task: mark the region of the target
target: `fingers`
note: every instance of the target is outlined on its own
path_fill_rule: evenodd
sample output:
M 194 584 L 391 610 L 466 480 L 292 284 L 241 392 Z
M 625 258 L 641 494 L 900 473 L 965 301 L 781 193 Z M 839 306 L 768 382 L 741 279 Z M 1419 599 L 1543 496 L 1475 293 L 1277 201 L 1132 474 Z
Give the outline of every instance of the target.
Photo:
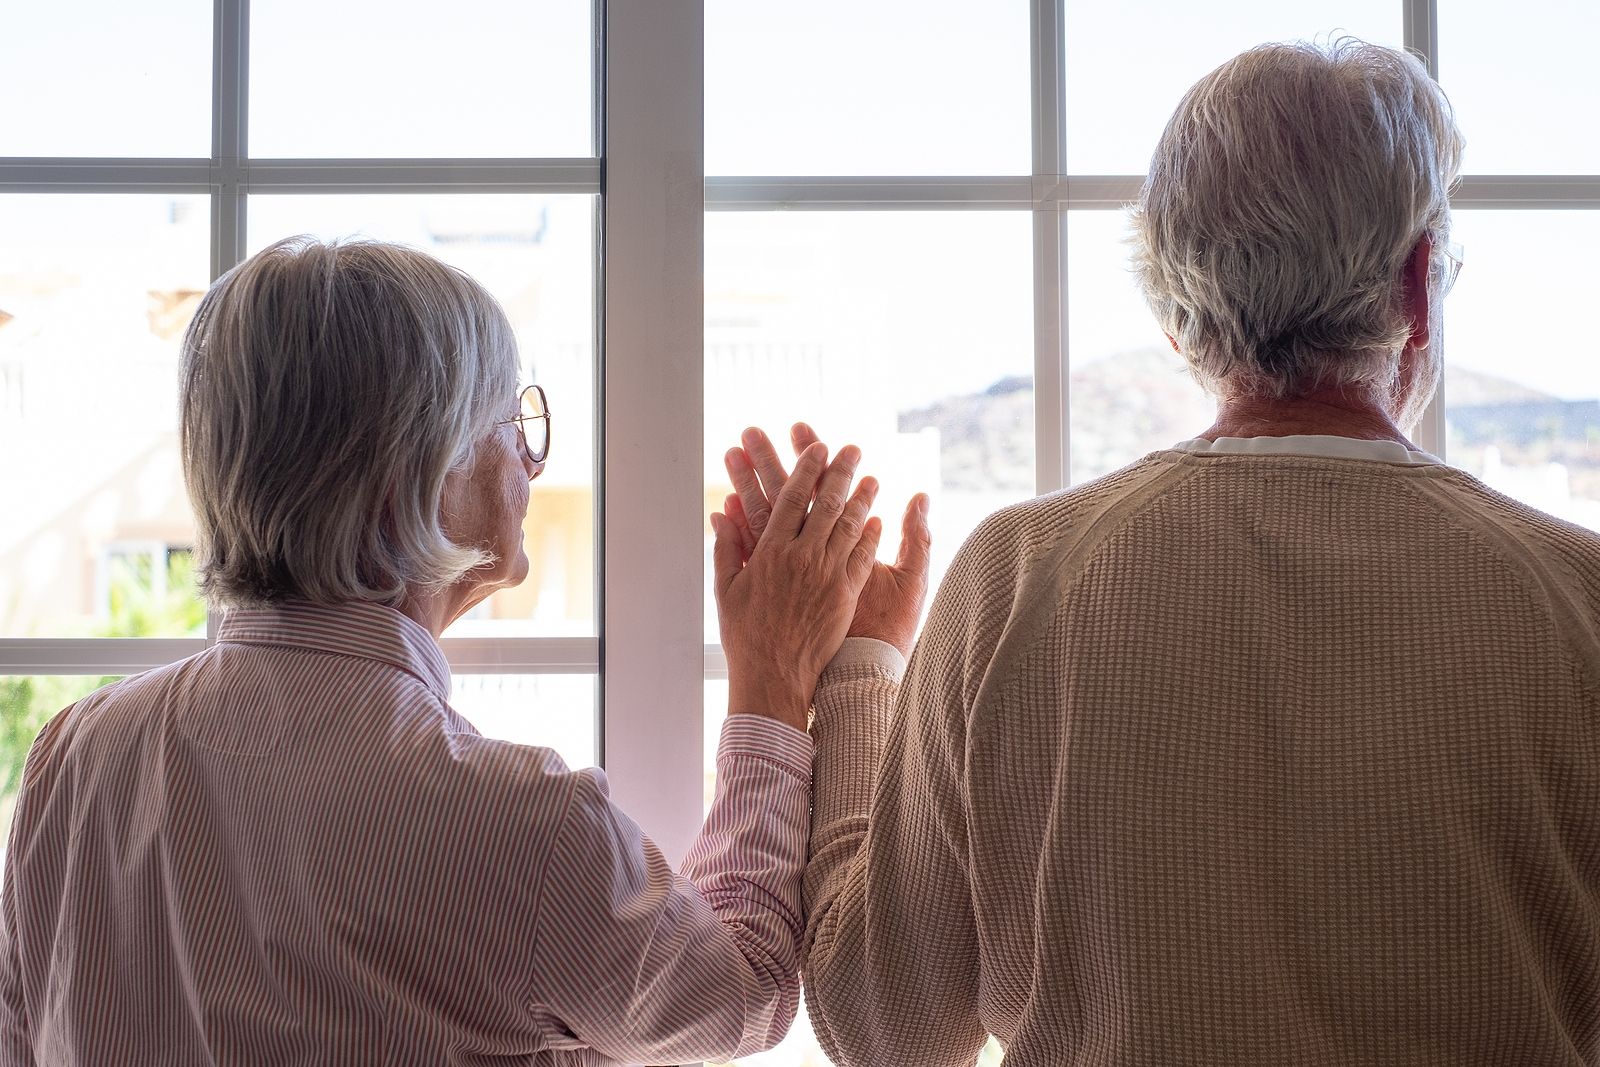
M 873 517 L 867 520 L 858 543 L 852 548 L 845 567 L 846 577 L 851 587 L 859 590 L 864 587 L 872 572 L 882 532 L 882 523 L 879 518 Z
M 810 538 L 825 544 L 829 543 L 836 525 L 850 497 L 851 486 L 861 455 L 859 448 L 847 444 L 838 454 L 817 482 L 814 492 L 814 502 L 804 524 L 804 534 Z M 823 446 L 808 446 L 807 455 L 811 449 Z
M 806 522 L 807 508 L 827 465 L 827 448 L 818 442 L 807 447 L 797 460 L 793 471 L 774 501 L 767 526 L 767 535 L 776 534 L 786 540 L 791 540 L 797 536 Z
M 724 502 L 724 514 L 734 525 L 738 534 L 744 559 L 748 560 L 754 549 L 757 538 L 751 528 L 739 497 L 735 495 L 728 495 Z
M 791 442 L 794 452 L 797 456 L 809 445 L 818 441 L 818 437 L 814 430 L 807 424 L 803 422 L 796 422 L 791 429 Z
M 896 569 L 911 574 L 916 574 L 926 583 L 930 565 L 931 534 L 927 519 L 930 501 L 926 494 L 919 493 L 913 496 L 906 509 L 902 524 L 902 534 L 895 565 Z
M 768 494 L 764 489 L 749 456 L 744 449 L 736 447 L 729 450 L 724 457 L 725 467 L 742 506 L 742 513 L 752 534 L 758 539 L 769 521 L 771 508 Z
M 719 602 L 743 567 L 739 537 L 733 523 L 723 514 L 714 512 L 709 516 L 714 535 L 713 556 L 714 589 Z
M 834 559 L 845 559 L 856 546 L 860 540 L 879 486 L 875 478 L 868 476 L 862 478 L 841 512 L 829 538 L 828 555 Z
M 774 501 L 789 477 L 775 449 L 765 433 L 755 426 L 745 430 L 741 437 L 745 452 L 758 475 L 768 501 Z M 747 505 L 751 502 L 745 499 Z

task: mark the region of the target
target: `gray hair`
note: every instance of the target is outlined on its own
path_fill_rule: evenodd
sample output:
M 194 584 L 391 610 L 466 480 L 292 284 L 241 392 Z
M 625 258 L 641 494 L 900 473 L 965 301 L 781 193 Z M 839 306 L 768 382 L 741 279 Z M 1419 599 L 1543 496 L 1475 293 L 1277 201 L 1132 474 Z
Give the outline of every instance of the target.
M 1241 54 L 1204 77 L 1185 95 L 1159 141 L 1133 218 L 1134 270 L 1162 329 L 1176 340 L 1196 379 L 1210 391 L 1287 397 L 1325 386 L 1364 386 L 1386 395 L 1397 375 L 1399 353 L 1410 332 L 1400 279 L 1411 252 L 1423 234 L 1433 237 L 1432 269 L 1442 270 L 1449 229 L 1448 191 L 1459 168 L 1463 142 L 1448 101 L 1416 57 L 1345 37 L 1328 45 L 1269 43 Z
M 186 483 L 197 521 L 197 565 L 202 591 L 215 603 L 240 606 L 291 598 L 327 603 L 357 600 L 396 604 L 408 588 L 439 589 L 493 559 L 484 549 L 452 543 L 440 525 L 445 475 L 472 462 L 474 444 L 510 413 L 518 373 L 513 333 L 499 304 L 473 279 L 415 249 L 365 240 L 326 243 L 304 236 L 279 241 L 228 272 L 207 292 L 184 338 L 180 379 L 181 447 Z

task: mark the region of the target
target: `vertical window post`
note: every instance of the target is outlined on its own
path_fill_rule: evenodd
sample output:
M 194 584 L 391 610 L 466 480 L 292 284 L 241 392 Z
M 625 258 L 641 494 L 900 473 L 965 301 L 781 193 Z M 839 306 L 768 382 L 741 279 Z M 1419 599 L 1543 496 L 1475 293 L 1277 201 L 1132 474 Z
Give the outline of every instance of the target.
M 682 859 L 702 820 L 703 596 L 703 303 L 702 290 L 703 196 L 703 0 L 609 0 L 605 5 L 605 117 L 602 151 L 604 311 L 603 438 L 605 456 L 603 605 L 604 759 L 615 797 L 642 825 L 674 863 Z

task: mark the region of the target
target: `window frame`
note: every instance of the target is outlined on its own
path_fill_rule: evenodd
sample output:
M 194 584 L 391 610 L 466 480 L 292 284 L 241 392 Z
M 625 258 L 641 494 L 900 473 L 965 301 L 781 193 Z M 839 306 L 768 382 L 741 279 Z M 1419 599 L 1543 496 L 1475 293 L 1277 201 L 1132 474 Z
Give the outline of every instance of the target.
M 727 674 L 720 647 L 703 643 L 703 224 L 706 211 L 1026 211 L 1032 220 L 1036 491 L 1063 489 L 1070 468 L 1066 238 L 1075 212 L 1121 210 L 1138 192 L 1143 176 L 1067 173 L 1063 28 L 1066 0 L 1030 0 L 1031 174 L 962 177 L 708 176 L 703 173 L 704 11 L 703 0 L 594 0 L 594 156 L 569 158 L 409 159 L 251 159 L 247 154 L 249 0 L 213 0 L 212 152 L 210 158 L 0 158 L 0 193 L 207 193 L 211 207 L 211 275 L 216 277 L 244 258 L 248 196 L 263 193 L 579 193 L 597 197 L 596 336 L 597 636 L 585 638 L 447 638 L 441 643 L 453 670 L 462 673 L 580 673 L 600 676 L 596 747 L 616 797 L 675 862 L 683 856 L 701 821 L 704 682 Z M 0 639 L 0 674 L 129 674 L 191 655 L 215 640 L 217 614 L 212 612 L 204 639 Z M 1454 209 L 1600 210 L 1600 175 L 1475 175 L 1462 178 L 1453 195 Z M 1403 40 L 1437 75 L 1437 0 L 1393 0 L 1402 6 Z M 1416 434 L 1418 446 L 1444 457 L 1442 385 Z
M 251 158 L 248 154 L 250 0 L 212 0 L 211 155 L 207 158 L 0 157 L 0 193 L 206 194 L 209 198 L 210 277 L 214 280 L 245 258 L 248 197 L 261 194 L 482 193 L 582 194 L 601 198 L 601 157 L 450 159 L 413 158 L 313 159 Z M 221 613 L 210 609 L 204 638 L 0 638 L 0 673 L 11 675 L 124 675 L 158 667 L 202 650 L 214 642 Z M 601 674 L 600 637 L 501 637 L 445 638 L 440 642 L 453 672 L 465 674 Z M 602 143 L 599 83 L 605 5 L 594 0 L 594 146 Z M 603 752 L 602 715 L 596 707 L 596 752 Z M 602 372 L 597 329 L 596 377 Z M 597 298 L 602 282 L 596 269 Z M 603 254 L 597 241 L 597 266 Z

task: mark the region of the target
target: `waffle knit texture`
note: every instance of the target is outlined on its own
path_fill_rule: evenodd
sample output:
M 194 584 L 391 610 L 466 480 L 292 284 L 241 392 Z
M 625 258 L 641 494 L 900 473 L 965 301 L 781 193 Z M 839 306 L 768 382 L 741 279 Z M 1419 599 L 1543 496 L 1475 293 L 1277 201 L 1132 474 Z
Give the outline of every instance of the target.
M 984 521 L 955 558 L 901 682 L 899 654 L 878 642 L 850 641 L 818 689 L 805 977 L 813 1027 L 838 1065 L 970 1065 L 990 1032 L 1007 1047 L 1007 1067 L 1226 1065 L 1600 1065 L 1600 536 L 1509 500 L 1444 464 L 1288 455 L 1213 455 L 1166 450 L 1093 483 L 1005 509 Z

